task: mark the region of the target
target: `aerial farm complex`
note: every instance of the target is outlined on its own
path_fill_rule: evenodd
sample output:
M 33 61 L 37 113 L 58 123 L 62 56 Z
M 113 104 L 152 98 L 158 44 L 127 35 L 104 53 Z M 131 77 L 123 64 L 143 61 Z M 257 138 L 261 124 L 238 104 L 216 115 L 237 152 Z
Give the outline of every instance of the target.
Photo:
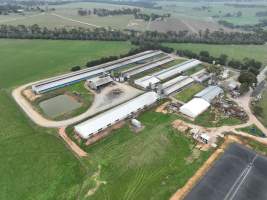
M 167 115 L 174 120 L 169 126 L 190 138 L 197 143 L 198 150 L 207 151 L 211 148 L 216 149 L 220 141 L 226 132 L 234 132 L 238 129 L 244 127 L 238 124 L 251 123 L 245 105 L 240 104 L 235 99 L 239 94 L 239 86 L 236 80 L 239 72 L 223 67 L 217 73 L 209 69 L 213 66 L 196 59 L 189 59 L 166 53 L 160 50 L 149 50 L 109 62 L 32 83 L 17 88 L 13 94 L 17 102 L 26 113 L 37 125 L 52 128 L 59 128 L 59 134 L 79 157 L 87 155 L 84 149 L 104 139 L 116 130 L 120 130 L 125 124 L 135 133 L 141 134 L 146 125 L 139 117 L 152 109 L 159 113 Z M 247 193 L 251 190 L 243 187 L 239 190 L 239 186 L 244 182 L 238 178 L 251 171 L 260 167 L 258 163 L 263 161 L 266 166 L 266 158 L 259 156 L 254 152 L 235 144 L 220 158 L 209 172 L 205 171 L 200 173 L 205 174 L 197 185 L 189 183 L 191 190 L 185 189 L 178 190 L 172 200 L 184 198 L 190 200 L 197 200 L 199 196 L 204 195 L 206 199 L 224 199 L 224 192 L 231 199 L 238 195 L 238 199 L 243 199 L 241 193 Z M 231 185 L 238 184 L 232 189 L 215 182 L 218 178 Z M 230 173 L 226 175 L 220 175 L 222 171 L 226 174 L 232 162 L 237 173 Z M 256 182 L 253 177 L 248 176 L 251 184 Z M 244 161 L 238 161 L 239 153 Z M 233 157 L 227 162 L 228 156 Z M 255 162 L 256 166 L 250 166 Z M 215 188 L 211 189 L 211 183 Z M 259 195 L 266 197 L 263 193 Z M 244 171 L 239 170 L 244 167 Z M 215 193 L 220 190 L 220 194 Z

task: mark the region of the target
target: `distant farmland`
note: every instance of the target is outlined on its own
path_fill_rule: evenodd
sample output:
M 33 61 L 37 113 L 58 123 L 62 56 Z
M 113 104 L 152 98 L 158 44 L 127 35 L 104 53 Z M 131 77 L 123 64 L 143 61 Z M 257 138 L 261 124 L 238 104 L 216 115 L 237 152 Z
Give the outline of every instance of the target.
M 190 50 L 194 52 L 198 53 L 201 51 L 208 51 L 211 55 L 215 56 L 219 56 L 220 54 L 224 54 L 228 55 L 229 58 L 240 59 L 240 60 L 246 57 L 251 58 L 253 58 L 262 62 L 267 65 L 267 45 L 221 45 L 201 44 L 181 43 L 168 43 L 170 44 L 165 44 L 165 45 L 173 48 L 177 50 L 177 49 L 184 50 Z

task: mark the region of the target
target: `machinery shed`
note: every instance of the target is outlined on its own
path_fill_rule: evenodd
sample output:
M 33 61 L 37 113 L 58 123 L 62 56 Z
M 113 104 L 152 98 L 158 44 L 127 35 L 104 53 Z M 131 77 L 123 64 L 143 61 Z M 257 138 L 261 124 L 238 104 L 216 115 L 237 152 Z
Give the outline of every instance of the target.
M 199 98 L 193 98 L 192 100 L 180 107 L 180 112 L 187 116 L 192 117 L 190 118 L 194 118 L 196 117 L 208 109 L 210 105 L 211 104 L 203 99 Z
M 98 133 L 107 128 L 117 123 L 118 122 L 123 120 L 135 113 L 153 104 L 158 100 L 159 96 L 154 92 L 147 92 L 127 102 L 113 108 L 90 119 L 82 123 L 75 126 L 74 129 L 77 134 L 81 137 L 85 139 L 87 139 L 91 136 Z
M 110 76 L 106 76 L 104 77 L 95 77 L 91 79 L 88 79 L 87 82 L 90 88 L 95 89 L 93 90 L 97 90 L 100 87 L 108 84 L 114 81 L 113 80 Z
M 210 86 L 206 88 L 195 95 L 194 97 L 201 98 L 205 100 L 210 103 L 210 102 L 218 96 L 223 93 L 223 89 L 217 86 Z

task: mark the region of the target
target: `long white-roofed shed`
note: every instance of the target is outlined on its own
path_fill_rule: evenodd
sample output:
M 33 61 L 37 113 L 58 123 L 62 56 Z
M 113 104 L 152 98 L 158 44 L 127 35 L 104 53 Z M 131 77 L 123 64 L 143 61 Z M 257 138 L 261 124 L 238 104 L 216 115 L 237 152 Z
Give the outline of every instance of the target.
M 194 118 L 196 117 L 208 109 L 210 105 L 211 104 L 203 99 L 199 98 L 193 98 L 192 100 L 180 107 L 180 112 L 192 118 Z
M 153 104 L 158 100 L 159 96 L 154 92 L 147 92 L 127 102 L 113 108 L 90 119 L 82 123 L 75 126 L 74 129 L 76 133 L 82 137 L 82 138 L 87 139 L 91 136 L 117 123 L 118 122 L 123 120 L 142 109 Z

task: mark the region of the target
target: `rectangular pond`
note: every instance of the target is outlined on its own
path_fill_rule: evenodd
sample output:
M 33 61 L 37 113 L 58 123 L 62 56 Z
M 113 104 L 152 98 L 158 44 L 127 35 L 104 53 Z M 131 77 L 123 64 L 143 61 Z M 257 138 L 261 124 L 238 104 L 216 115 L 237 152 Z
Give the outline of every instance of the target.
M 66 95 L 60 95 L 41 102 L 40 101 L 39 105 L 45 114 L 49 117 L 54 118 L 69 112 L 78 108 L 82 105 L 82 104 L 70 96 Z

